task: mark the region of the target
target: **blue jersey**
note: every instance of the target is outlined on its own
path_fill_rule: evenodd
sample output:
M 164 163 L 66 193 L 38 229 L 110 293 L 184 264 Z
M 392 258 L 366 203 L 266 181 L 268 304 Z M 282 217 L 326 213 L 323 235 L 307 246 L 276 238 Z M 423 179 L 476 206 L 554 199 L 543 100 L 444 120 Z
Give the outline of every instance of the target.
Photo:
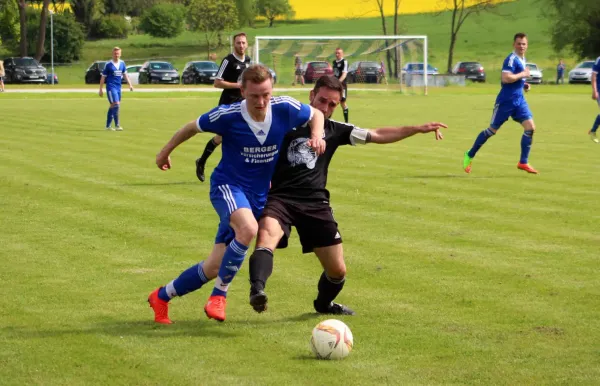
M 199 131 L 214 133 L 223 136 L 221 160 L 211 175 L 211 186 L 217 186 L 231 184 L 239 187 L 260 201 L 265 200 L 269 189 L 270 182 L 279 154 L 283 140 L 285 135 L 296 127 L 307 123 L 311 118 L 312 110 L 309 106 L 289 97 L 271 97 L 264 122 L 256 122 L 249 116 L 246 100 L 229 105 L 222 105 L 199 117 L 197 123 Z
M 511 102 L 515 105 L 519 105 L 524 99 L 523 90 L 525 83 L 525 79 L 521 79 L 512 83 L 501 83 L 501 90 L 496 99 L 496 104 L 501 104 Z M 520 58 L 517 54 L 513 52 L 503 62 L 502 72 L 506 72 L 516 74 L 523 72 L 525 70 L 526 64 L 525 58 Z
M 126 72 L 126 66 L 124 62 L 120 60 L 118 63 L 114 63 L 112 60 L 107 62 L 101 74 L 105 77 L 106 90 L 120 90 L 123 76 Z
M 596 80 L 597 89 L 600 93 L 600 57 L 598 57 L 595 62 L 591 71 L 597 75 Z

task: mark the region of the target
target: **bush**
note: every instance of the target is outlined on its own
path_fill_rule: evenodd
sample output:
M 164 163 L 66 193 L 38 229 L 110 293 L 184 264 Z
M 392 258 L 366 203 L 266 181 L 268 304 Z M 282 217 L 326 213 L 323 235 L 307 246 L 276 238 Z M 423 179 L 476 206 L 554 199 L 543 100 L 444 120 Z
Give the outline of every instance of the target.
M 123 16 L 112 14 L 113 15 L 108 15 L 95 19 L 92 24 L 89 37 L 103 39 L 101 38 L 126 38 L 130 31 L 131 27 L 129 22 Z
M 178 36 L 183 30 L 185 14 L 185 9 L 183 5 L 179 4 L 163 3 L 159 3 L 148 9 L 141 17 L 140 27 L 144 32 L 149 34 L 154 37 L 160 37 L 169 38 Z

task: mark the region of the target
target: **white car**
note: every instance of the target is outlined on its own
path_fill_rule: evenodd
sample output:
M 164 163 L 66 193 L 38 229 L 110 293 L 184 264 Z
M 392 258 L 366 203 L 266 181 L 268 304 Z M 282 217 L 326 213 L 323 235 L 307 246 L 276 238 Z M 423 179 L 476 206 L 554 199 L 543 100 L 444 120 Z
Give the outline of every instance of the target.
M 543 70 L 539 68 L 538 67 L 535 63 L 526 63 L 527 69 L 528 67 L 530 71 L 530 75 L 527 79 L 526 77 L 526 82 L 533 84 L 541 84 L 543 81 L 543 76 L 542 72 Z
M 138 85 L 139 83 L 139 71 L 142 66 L 143 65 L 129 65 L 131 66 L 127 66 L 127 74 L 133 86 L 134 85 Z
M 570 84 L 577 83 L 591 83 L 592 73 L 592 68 L 594 64 L 594 61 L 585 61 L 578 64 L 574 69 L 569 72 L 568 77 L 568 81 Z

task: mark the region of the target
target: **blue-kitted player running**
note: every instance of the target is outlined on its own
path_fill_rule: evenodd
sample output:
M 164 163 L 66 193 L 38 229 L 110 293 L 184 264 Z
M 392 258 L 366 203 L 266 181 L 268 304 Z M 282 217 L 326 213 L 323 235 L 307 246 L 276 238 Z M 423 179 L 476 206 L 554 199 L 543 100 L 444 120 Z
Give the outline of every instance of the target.
M 257 221 L 265 205 L 271 179 L 285 135 L 295 128 L 308 123 L 312 129 L 309 145 L 318 156 L 325 151 L 324 117 L 321 112 L 290 97 L 272 97 L 272 76 L 268 69 L 261 65 L 252 65 L 242 73 L 241 91 L 245 100 L 228 105 L 221 105 L 181 128 L 157 155 L 156 164 L 165 171 L 171 167 L 169 154 L 179 145 L 199 132 L 210 132 L 223 137 L 222 159 L 211 175 L 210 200 L 220 219 L 214 247 L 207 259 L 181 273 L 179 277 L 150 293 L 148 300 L 155 313 L 155 322 L 171 324 L 168 314 L 168 301 L 175 296 L 182 296 L 198 289 L 212 278 L 216 277 L 214 289 L 204 308 L 207 317 L 221 321 L 225 320 L 226 295 L 230 284 L 242 265 L 248 248 L 258 231 Z
M 106 130 L 113 130 L 121 131 L 124 129 L 120 125 L 119 115 L 121 96 L 121 88 L 122 78 L 125 77 L 131 91 L 133 91 L 133 87 L 126 71 L 126 66 L 124 62 L 120 60 L 122 50 L 118 47 L 114 47 L 112 53 L 112 60 L 107 62 L 102 72 L 102 76 L 100 80 L 99 96 L 103 97 L 103 86 L 106 82 L 106 93 L 110 105 L 107 113 Z M 115 127 L 114 129 L 111 126 L 114 117 Z
M 600 69 L 600 57 L 598 57 L 594 63 L 592 70 L 592 99 L 596 101 L 600 108 L 600 100 L 599 96 L 600 86 L 600 75 L 599 77 Z M 598 114 L 591 129 L 588 133 L 591 139 L 596 143 L 600 143 L 600 139 L 598 139 L 597 135 L 597 131 L 600 126 L 600 114 Z
M 532 114 L 525 99 L 523 91 L 529 91 L 530 86 L 525 80 L 530 76 L 530 72 L 526 65 L 525 53 L 528 47 L 527 35 L 523 33 L 517 33 L 513 40 L 514 51 L 504 60 L 501 79 L 501 90 L 497 97 L 490 125 L 478 135 L 472 148 L 464 154 L 463 167 L 466 173 L 470 173 L 473 159 L 478 151 L 488 139 L 495 135 L 498 129 L 510 118 L 520 123 L 525 128 L 521 141 L 521 156 L 516 168 L 535 174 L 539 173 L 528 162 L 535 126 Z

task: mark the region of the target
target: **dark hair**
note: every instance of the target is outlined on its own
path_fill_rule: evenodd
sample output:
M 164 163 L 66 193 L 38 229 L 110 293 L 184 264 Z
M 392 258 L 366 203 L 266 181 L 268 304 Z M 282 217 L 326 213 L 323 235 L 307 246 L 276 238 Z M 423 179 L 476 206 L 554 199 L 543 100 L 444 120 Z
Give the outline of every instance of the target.
M 317 80 L 314 87 L 313 92 L 316 96 L 320 88 L 324 87 L 334 91 L 338 91 L 342 97 L 343 93 L 343 86 L 339 79 L 332 75 L 322 76 L 319 78 Z
M 516 42 L 517 39 L 527 38 L 527 35 L 524 33 L 516 33 L 514 37 L 513 42 Z
M 268 68 L 261 64 L 255 64 L 248 67 L 242 74 L 242 87 L 246 87 L 245 86 L 247 82 L 251 82 L 257 84 L 262 83 L 267 80 L 272 80 L 272 75 Z
M 241 32 L 236 34 L 233 36 L 233 41 L 234 43 L 237 38 L 238 37 L 242 36 L 246 38 L 247 40 L 247 36 L 245 32 Z

